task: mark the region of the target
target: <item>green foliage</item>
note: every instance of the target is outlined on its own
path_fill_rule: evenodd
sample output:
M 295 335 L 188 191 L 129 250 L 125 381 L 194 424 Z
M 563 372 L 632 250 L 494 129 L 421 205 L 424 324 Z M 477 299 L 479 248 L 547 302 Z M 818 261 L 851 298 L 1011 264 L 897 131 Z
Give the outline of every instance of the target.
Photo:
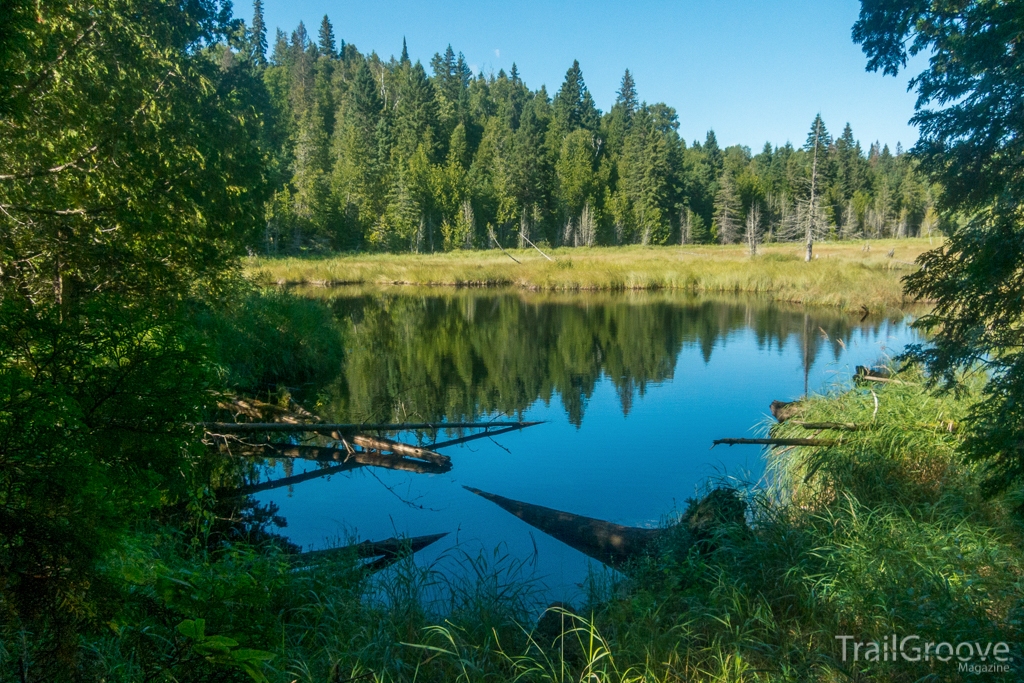
M 958 385 L 960 372 L 983 364 L 991 376 L 984 401 L 977 405 L 971 421 L 971 436 L 964 444 L 965 452 L 988 463 L 990 490 L 1000 490 L 1024 479 L 1024 457 L 1020 407 L 1024 393 L 1024 364 L 1020 323 L 1024 315 L 1020 269 L 1024 231 L 1024 129 L 1019 111 L 1024 92 L 1024 57 L 1018 45 L 1024 21 L 1018 6 L 1005 3 L 910 4 L 882 1 L 864 3 L 853 34 L 869 57 L 868 68 L 894 75 L 906 66 L 908 57 L 923 52 L 931 55 L 929 67 L 910 81 L 919 94 L 914 122 L 921 127 L 921 137 L 913 153 L 929 176 L 944 187 L 939 205 L 952 229 L 948 242 L 920 259 L 926 267 L 906 281 L 910 292 L 936 301 L 935 308 L 918 323 L 934 333 L 931 346 L 912 350 L 948 386 Z M 907 198 L 917 195 L 913 187 L 891 188 Z
M 321 302 L 295 296 L 285 291 L 258 291 L 239 286 L 225 302 L 215 307 L 201 306 L 191 314 L 191 322 L 206 344 L 208 356 L 224 370 L 223 382 L 229 388 L 243 393 L 257 394 L 284 389 L 300 397 L 315 397 L 326 382 L 334 378 L 344 359 L 344 339 L 341 324 L 329 324 L 332 316 L 329 309 Z
M 838 140 L 824 133 L 818 145 L 799 149 L 767 146 L 759 156 L 738 145 L 721 150 L 713 133 L 689 147 L 679 134 L 676 112 L 665 104 L 641 102 L 633 76 L 627 70 L 612 110 L 602 115 L 585 85 L 581 66 L 575 61 L 554 96 L 527 88 L 516 72 L 473 77 L 464 57 L 450 47 L 430 59 L 430 72 L 407 57 L 386 59 L 347 46 L 344 56 L 302 40 L 288 42 L 283 35 L 264 77 L 271 103 L 265 110 L 274 132 L 272 147 L 277 199 L 268 206 L 269 225 L 260 249 L 268 254 L 367 248 L 378 251 L 435 251 L 493 245 L 481 227 L 491 224 L 502 247 L 526 245 L 524 238 L 562 246 L 679 243 L 681 220 L 688 208 L 708 228 L 714 219 L 721 229 L 714 239 L 735 240 L 755 204 L 772 239 L 789 241 L 803 236 L 801 207 L 808 199 L 815 149 L 822 159 L 815 176 L 820 236 L 877 238 L 918 234 L 936 194 L 906 155 L 883 155 L 881 148 L 865 154 L 847 126 Z M 722 186 L 731 186 L 737 199 L 732 222 L 717 218 L 715 204 Z M 305 151 L 313 140 L 322 140 L 324 130 L 330 139 L 324 163 L 307 164 Z M 473 227 L 465 225 L 465 201 L 474 209 Z
M 237 640 L 224 636 L 213 636 L 205 633 L 205 619 L 187 619 L 178 624 L 177 631 L 191 641 L 191 649 L 211 663 L 239 668 L 259 683 L 264 683 L 268 680 L 260 668 L 260 663 L 274 659 L 273 653 L 247 648 L 239 648 Z
M 67 680 L 76 663 L 78 638 L 119 610 L 115 603 L 102 601 L 111 581 L 98 567 L 134 525 L 159 511 L 184 505 L 201 488 L 206 456 L 193 426 L 208 408 L 217 374 L 188 319 L 187 302 L 221 294 L 236 271 L 237 259 L 262 225 L 262 206 L 267 197 L 264 119 L 257 112 L 266 97 L 228 3 L 205 0 L 179 4 L 147 0 L 112 0 L 88 4 L 45 1 L 15 6 L 0 35 L 0 73 L 4 73 L 0 189 L 0 461 L 0 641 L 31 640 L 17 664 L 21 680 Z

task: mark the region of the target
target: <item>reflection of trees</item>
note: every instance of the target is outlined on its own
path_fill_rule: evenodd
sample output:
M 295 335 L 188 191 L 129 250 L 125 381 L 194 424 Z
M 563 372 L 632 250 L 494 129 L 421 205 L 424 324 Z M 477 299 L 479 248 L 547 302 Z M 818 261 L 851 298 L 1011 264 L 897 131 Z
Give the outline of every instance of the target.
M 349 327 L 344 372 L 328 391 L 323 412 L 338 420 L 470 420 L 487 413 L 519 414 L 538 399 L 548 402 L 557 393 L 573 424 L 581 424 L 586 405 L 603 374 L 614 384 L 624 411 L 628 411 L 636 394 L 643 395 L 649 383 L 672 378 L 678 355 L 685 345 L 697 345 L 706 362 L 731 333 L 751 329 L 760 348 L 780 348 L 787 343 L 798 343 L 807 369 L 827 344 L 837 359 L 841 352 L 840 339 L 846 339 L 854 328 L 882 325 L 885 321 L 875 319 L 864 325 L 841 313 L 820 311 L 808 316 L 802 308 L 752 300 L 702 299 L 653 294 L 556 296 L 485 292 L 409 293 L 356 292 L 337 295 L 332 301 L 334 315 Z

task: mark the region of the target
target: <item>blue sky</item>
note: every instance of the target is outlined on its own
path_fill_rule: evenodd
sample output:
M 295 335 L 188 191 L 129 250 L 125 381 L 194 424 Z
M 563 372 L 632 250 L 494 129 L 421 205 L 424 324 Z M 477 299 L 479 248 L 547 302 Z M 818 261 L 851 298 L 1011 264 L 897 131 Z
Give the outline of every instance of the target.
M 546 84 L 549 94 L 556 92 L 573 60 L 579 59 L 587 85 L 601 110 L 610 108 L 625 68 L 632 70 L 642 101 L 667 103 L 678 110 L 681 134 L 690 142 L 713 127 L 721 145 L 745 144 L 757 152 L 765 142 L 803 144 L 815 113 L 820 111 L 830 132 L 837 135 L 847 121 L 865 147 L 873 140 L 910 147 L 917 139 L 917 130 L 907 123 L 913 113 L 914 95 L 906 91 L 906 74 L 894 78 L 864 71 L 866 58 L 849 36 L 860 7 L 855 0 L 720 1 L 716 3 L 687 0 L 647 2 L 566 2 L 526 0 L 499 3 L 486 0 L 343 2 L 336 0 L 263 0 L 271 45 L 275 27 L 291 32 L 301 19 L 314 37 L 324 14 L 329 14 L 337 36 L 366 53 L 375 51 L 384 58 L 399 54 L 405 36 L 411 57 L 429 67 L 430 57 L 450 44 L 478 71 L 488 73 L 517 64 L 522 78 L 532 89 Z M 249 1 L 235 0 L 236 15 L 251 21 Z

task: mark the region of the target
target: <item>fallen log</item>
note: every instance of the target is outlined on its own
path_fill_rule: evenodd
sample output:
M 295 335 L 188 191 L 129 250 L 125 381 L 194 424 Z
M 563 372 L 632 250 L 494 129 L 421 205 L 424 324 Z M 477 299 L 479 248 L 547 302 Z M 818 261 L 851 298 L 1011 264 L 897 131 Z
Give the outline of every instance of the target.
M 489 500 L 534 527 L 590 557 L 610 566 L 620 566 L 632 558 L 645 552 L 662 530 L 622 526 L 613 523 L 514 500 L 465 486 L 468 491 Z
M 824 422 L 807 422 L 794 420 L 793 423 L 794 424 L 808 430 L 828 430 L 851 431 L 857 431 L 867 429 L 867 427 L 862 425 L 857 425 L 854 423 Z
M 855 368 L 855 377 L 869 377 L 879 379 L 891 379 L 893 374 L 889 368 L 883 367 L 872 368 L 872 367 L 858 365 Z
M 418 461 L 410 460 L 402 456 L 366 451 L 354 451 L 350 453 L 344 449 L 312 446 L 277 444 L 267 444 L 261 448 L 243 451 L 236 451 L 236 454 L 251 457 L 295 458 L 323 462 L 336 462 L 351 463 L 355 466 L 374 466 L 388 469 L 430 474 L 440 474 L 452 470 L 451 460 L 442 455 L 443 460 L 438 462 Z
M 218 496 L 226 497 L 248 495 L 274 489 L 290 486 L 321 477 L 352 470 L 365 465 L 354 461 L 335 466 L 316 470 L 259 483 L 218 492 Z
M 855 366 L 855 373 L 853 378 L 855 382 L 870 382 L 906 384 L 903 381 L 894 377 L 894 373 L 889 368 L 872 368 L 864 366 Z
M 369 431 L 401 431 L 422 430 L 494 428 L 511 427 L 522 428 L 541 424 L 545 421 L 503 421 L 501 422 L 459 422 L 449 423 L 443 422 L 367 424 L 345 423 L 336 424 L 314 423 L 286 423 L 266 422 L 258 423 L 210 422 L 196 423 L 210 433 L 228 434 L 233 433 L 276 432 L 292 433 L 297 432 L 312 432 L 330 436 L 334 431 L 345 434 Z
M 713 441 L 713 446 L 722 444 L 731 446 L 734 445 L 761 445 L 784 446 L 831 446 L 836 445 L 837 441 L 811 438 L 727 438 Z
M 318 421 L 318 417 L 310 413 L 292 400 L 287 408 L 250 398 L 243 398 L 235 396 L 224 396 L 217 403 L 218 408 L 262 422 L 268 421 L 293 424 L 305 421 Z
M 374 437 L 363 434 L 356 434 L 349 437 L 350 442 L 368 449 L 380 451 L 390 451 L 396 454 L 415 458 L 439 465 L 446 465 L 450 467 L 450 458 L 428 449 L 420 448 L 382 437 Z M 341 433 L 333 435 L 338 439 L 342 439 Z
M 802 410 L 801 401 L 785 402 L 774 400 L 770 405 L 770 411 L 777 421 L 781 423 L 799 414 Z
M 436 450 L 447 447 L 464 443 L 483 438 L 497 436 L 521 429 L 520 427 L 506 427 L 492 431 L 487 430 L 466 436 L 440 442 L 436 442 L 430 445 L 432 450 Z

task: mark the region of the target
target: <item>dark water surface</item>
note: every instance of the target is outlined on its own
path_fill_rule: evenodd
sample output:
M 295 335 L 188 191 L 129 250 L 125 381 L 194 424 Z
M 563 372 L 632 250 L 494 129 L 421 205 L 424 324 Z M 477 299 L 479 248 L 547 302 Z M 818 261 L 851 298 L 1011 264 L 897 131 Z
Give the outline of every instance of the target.
M 834 311 L 774 303 L 754 298 L 702 298 L 666 293 L 560 295 L 472 290 L 338 290 L 318 291 L 346 332 L 346 357 L 334 381 L 320 391 L 319 415 L 331 422 L 459 421 L 509 417 L 548 422 L 519 432 L 443 449 L 455 466 L 446 474 L 432 475 L 365 468 L 259 494 L 260 502 L 276 504 L 289 525 L 281 533 L 305 548 L 325 547 L 356 534 L 361 540 L 451 532 L 450 536 L 416 556 L 427 563 L 456 546 L 471 554 L 494 551 L 529 561 L 552 594 L 570 596 L 586 575 L 588 559 L 461 487 L 467 485 L 516 499 L 633 526 L 654 526 L 685 504 L 710 478 L 735 477 L 745 481 L 759 481 L 765 466 L 758 446 L 710 447 L 713 438 L 761 436 L 769 403 L 827 389 L 850 377 L 855 365 L 885 360 L 918 339 L 903 316 L 864 319 Z M 296 462 L 294 473 L 317 467 Z

